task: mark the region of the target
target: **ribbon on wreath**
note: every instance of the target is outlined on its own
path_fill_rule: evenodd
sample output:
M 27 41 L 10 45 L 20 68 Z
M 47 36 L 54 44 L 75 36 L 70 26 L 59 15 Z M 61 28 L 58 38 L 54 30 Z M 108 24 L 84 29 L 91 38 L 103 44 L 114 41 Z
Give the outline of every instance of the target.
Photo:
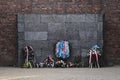
M 99 62 L 99 57 L 101 54 L 99 49 L 101 48 L 97 45 L 95 45 L 90 49 L 89 54 L 89 63 L 92 63 L 94 59 L 98 62 Z

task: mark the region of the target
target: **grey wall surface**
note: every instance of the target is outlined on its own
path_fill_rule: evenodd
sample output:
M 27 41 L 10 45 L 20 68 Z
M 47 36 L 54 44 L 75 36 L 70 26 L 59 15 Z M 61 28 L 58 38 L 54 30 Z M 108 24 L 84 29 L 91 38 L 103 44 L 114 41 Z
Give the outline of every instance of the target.
M 66 40 L 70 42 L 70 49 L 71 57 L 73 57 L 75 55 L 80 55 L 85 56 L 88 49 L 92 46 L 96 44 L 98 44 L 102 49 L 103 43 L 103 16 L 98 14 L 79 14 L 81 15 L 75 14 L 66 14 L 60 15 L 52 14 L 46 15 L 48 14 L 18 14 L 18 62 L 19 66 L 22 62 L 21 60 L 22 58 L 21 49 L 25 47 L 26 45 L 30 45 L 34 48 L 35 54 L 36 55 L 39 62 L 42 62 L 45 57 L 49 55 L 54 55 L 55 53 L 55 45 L 58 41 L 62 40 Z

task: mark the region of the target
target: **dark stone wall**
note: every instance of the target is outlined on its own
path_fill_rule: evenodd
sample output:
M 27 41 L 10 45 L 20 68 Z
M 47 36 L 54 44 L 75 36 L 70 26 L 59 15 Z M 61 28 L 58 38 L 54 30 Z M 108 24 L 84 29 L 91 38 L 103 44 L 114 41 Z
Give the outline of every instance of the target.
M 70 46 L 70 52 L 71 56 L 70 60 L 73 61 L 72 59 L 75 58 L 72 56 L 78 55 L 82 55 L 82 57 L 85 57 L 87 53 L 89 48 L 91 48 L 93 45 L 98 44 L 102 49 L 103 45 L 103 16 L 99 14 L 76 14 L 63 14 L 59 15 L 55 14 L 19 14 L 18 17 L 18 55 L 19 53 L 18 60 L 19 64 L 21 64 L 22 58 L 22 52 L 21 50 L 27 45 L 31 45 L 33 48 L 36 56 L 38 60 L 36 61 L 39 62 L 43 62 L 43 61 L 46 57 L 50 55 L 54 56 L 55 54 L 55 50 L 56 50 L 55 46 L 57 42 L 62 40 L 66 40 L 69 42 Z
M 17 14 L 20 13 L 26 13 L 49 14 L 83 14 L 90 13 L 88 14 L 96 13 L 103 14 L 105 15 L 104 24 L 104 53 L 108 62 L 113 61 L 117 63 L 120 59 L 120 36 L 119 38 L 120 32 L 120 10 L 120 1 L 118 0 L 0 0 L 0 65 L 12 65 L 16 64 L 17 60 Z

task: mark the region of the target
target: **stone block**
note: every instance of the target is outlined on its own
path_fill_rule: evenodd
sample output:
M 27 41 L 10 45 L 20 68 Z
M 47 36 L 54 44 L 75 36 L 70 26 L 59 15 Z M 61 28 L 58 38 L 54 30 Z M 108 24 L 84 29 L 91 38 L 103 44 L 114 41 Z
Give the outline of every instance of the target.
M 79 33 L 78 31 L 74 32 L 70 31 L 67 31 L 66 34 L 66 40 L 80 40 Z
M 81 48 L 85 48 L 88 49 L 92 47 L 93 45 L 97 44 L 97 40 L 91 39 L 89 40 L 80 40 L 80 44 Z
M 87 40 L 80 40 L 80 47 L 83 48 L 88 48 Z
M 66 36 L 66 40 L 79 40 L 79 26 L 80 24 L 76 22 L 69 22 L 65 23 Z
M 36 49 L 35 47 L 34 52 L 36 57 L 41 57 L 42 55 L 42 50 L 40 49 Z
M 49 23 L 48 26 L 48 40 L 61 40 L 65 39 L 65 27 L 64 23 Z
M 18 14 L 17 17 L 17 22 L 19 23 L 23 23 L 24 21 L 24 14 Z
M 98 32 L 104 33 L 103 32 L 103 22 L 98 22 L 97 24 L 97 28 Z
M 103 22 L 103 15 L 99 14 L 96 14 L 96 21 L 99 22 Z
M 31 45 L 34 49 L 38 49 L 39 50 L 44 49 L 48 50 L 49 46 L 48 45 L 48 41 L 40 40 L 26 40 L 25 43 L 27 45 Z
M 92 39 L 97 40 L 98 39 L 98 35 L 97 31 L 91 32 L 93 31 L 80 31 L 79 34 L 80 40 L 88 40 Z
M 61 23 L 65 22 L 66 18 L 66 15 L 57 15 L 53 14 L 49 15 L 43 15 L 42 13 L 41 18 L 41 22 L 50 23 Z
M 102 22 L 98 22 L 97 25 L 98 37 L 98 39 L 103 39 L 103 23 Z
M 81 55 L 82 57 L 86 57 L 88 53 L 88 49 L 81 49 L 81 53 L 82 51 Z
M 48 36 L 48 32 L 25 32 L 25 40 L 47 40 Z
M 41 15 L 37 14 L 25 14 L 24 16 L 25 20 L 25 23 L 28 22 L 39 24 L 41 21 Z
M 74 48 L 70 50 L 70 54 L 71 56 L 80 55 L 81 53 L 80 54 L 80 49 L 76 49 Z
M 61 31 L 57 32 L 52 32 L 48 33 L 48 40 L 66 40 L 67 38 L 65 34 L 65 32 Z
M 97 31 L 93 31 L 95 32 L 88 31 L 87 33 L 86 31 L 86 39 L 92 39 L 97 40 L 98 35 L 97 37 Z
M 65 24 L 63 23 L 48 23 L 48 30 L 49 32 L 53 32 L 61 30 L 64 31 L 65 29 Z
M 23 48 L 25 45 L 25 41 L 23 40 L 18 40 L 18 47 L 19 49 L 18 50 Z
M 58 41 L 56 40 L 49 40 L 48 43 L 49 50 L 54 52 L 55 54 L 56 46 L 56 45 Z
M 69 42 L 72 48 L 75 48 L 80 49 L 80 41 L 78 40 L 69 40 Z
M 81 31 L 86 31 L 85 22 L 81 22 L 80 21 L 78 30 Z
M 66 22 L 85 22 L 85 15 L 83 14 L 79 15 L 70 14 L 66 15 L 67 17 Z
M 48 24 L 46 23 L 38 23 L 40 24 L 33 23 L 35 24 L 31 23 L 25 23 L 26 28 L 25 26 L 25 31 L 47 31 L 48 29 Z
M 96 19 L 96 15 L 94 14 L 86 14 L 85 17 L 85 22 L 97 22 Z
M 70 31 L 73 32 L 79 31 L 80 23 L 76 22 L 69 22 L 65 23 L 65 25 L 66 31 Z
M 95 22 L 86 22 L 85 25 L 86 31 L 96 31 L 98 27 L 97 28 L 97 23 Z
M 80 40 L 86 40 L 86 31 L 79 31 L 79 34 Z
M 25 29 L 24 24 L 25 23 L 18 23 L 17 27 L 18 25 L 18 32 L 24 32 L 24 27 Z
M 89 62 L 89 58 L 87 58 L 88 50 L 89 49 L 82 48 L 82 54 L 81 52 L 82 60 L 82 64 L 83 68 L 84 66 L 88 66 Z
M 20 67 L 23 63 L 23 52 L 22 51 L 25 46 L 24 44 L 24 40 L 19 40 L 18 43 L 18 55 L 17 53 L 18 57 L 18 64 Z
M 25 36 L 24 37 L 24 32 L 18 32 L 18 40 L 24 40 Z
M 96 39 L 103 40 L 103 33 L 99 32 L 98 33 L 98 38 Z
M 103 44 L 104 41 L 102 40 L 98 40 L 98 45 L 101 47 L 99 48 L 103 48 L 104 44 L 103 46 L 104 42 Z
M 17 53 L 19 60 L 23 55 L 23 47 L 17 49 L 20 49 L 18 51 L 18 55 Z
M 88 44 L 88 48 L 90 48 L 94 45 L 96 45 L 98 41 L 93 39 L 94 40 L 90 40 L 86 43 Z

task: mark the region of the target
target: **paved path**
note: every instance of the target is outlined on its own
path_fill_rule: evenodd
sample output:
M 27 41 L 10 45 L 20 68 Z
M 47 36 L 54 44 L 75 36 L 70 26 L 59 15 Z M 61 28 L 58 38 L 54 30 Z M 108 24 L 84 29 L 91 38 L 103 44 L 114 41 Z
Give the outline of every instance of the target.
M 4 67 L 0 67 L 0 80 L 120 80 L 120 68 L 119 66 L 117 67 L 102 68 L 96 69 L 98 68 L 89 69 L 91 68 L 34 68 L 30 69 L 20 68 L 12 68 Z

